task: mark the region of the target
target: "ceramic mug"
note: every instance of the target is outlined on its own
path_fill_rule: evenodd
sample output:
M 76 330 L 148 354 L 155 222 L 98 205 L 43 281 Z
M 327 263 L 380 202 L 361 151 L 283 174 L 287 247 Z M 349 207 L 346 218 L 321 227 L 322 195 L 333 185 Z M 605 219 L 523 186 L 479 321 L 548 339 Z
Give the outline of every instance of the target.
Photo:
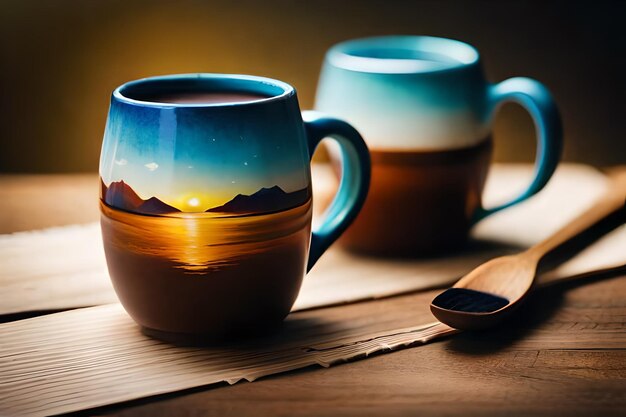
M 124 84 L 113 92 L 100 158 L 102 235 L 109 272 L 116 292 L 125 309 L 147 333 L 165 338 L 177 334 L 197 334 L 221 337 L 251 327 L 280 322 L 289 312 L 299 291 L 303 276 L 351 222 L 363 204 L 368 189 L 370 170 L 367 148 L 358 133 L 347 123 L 311 111 L 301 115 L 295 89 L 286 83 L 266 78 L 242 75 L 190 74 L 142 79 Z M 345 157 L 344 174 L 340 188 L 320 227 L 311 233 L 311 191 L 310 158 L 319 142 L 326 137 L 335 138 Z
M 518 77 L 495 84 L 489 83 L 484 76 L 478 51 L 470 45 L 450 39 L 418 36 L 388 36 L 347 41 L 332 47 L 327 53 L 320 77 L 315 108 L 346 120 L 359 130 L 369 147 L 372 161 L 372 181 L 365 205 L 354 223 L 340 239 L 342 244 L 356 251 L 386 255 L 420 255 L 437 253 L 461 246 L 475 223 L 494 213 L 519 203 L 541 190 L 554 172 L 560 157 L 562 145 L 562 130 L 558 110 L 548 90 L 536 80 Z M 510 201 L 496 207 L 484 208 L 481 199 L 492 153 L 491 127 L 498 107 L 505 101 L 517 102 L 527 109 L 535 122 L 537 134 L 537 151 L 535 177 L 525 191 Z M 336 161 L 338 157 L 331 145 L 331 157 Z

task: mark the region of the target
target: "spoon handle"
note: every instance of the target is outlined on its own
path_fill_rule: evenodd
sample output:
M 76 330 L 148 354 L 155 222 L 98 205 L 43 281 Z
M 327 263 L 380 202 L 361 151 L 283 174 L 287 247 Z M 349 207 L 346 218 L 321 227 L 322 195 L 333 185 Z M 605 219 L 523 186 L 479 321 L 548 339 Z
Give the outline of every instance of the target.
M 609 171 L 610 185 L 603 195 L 587 210 L 548 238 L 535 245 L 526 251 L 527 255 L 532 256 L 539 260 L 547 253 L 584 231 L 597 222 L 605 218 L 615 212 L 624 209 L 626 200 L 626 167 Z

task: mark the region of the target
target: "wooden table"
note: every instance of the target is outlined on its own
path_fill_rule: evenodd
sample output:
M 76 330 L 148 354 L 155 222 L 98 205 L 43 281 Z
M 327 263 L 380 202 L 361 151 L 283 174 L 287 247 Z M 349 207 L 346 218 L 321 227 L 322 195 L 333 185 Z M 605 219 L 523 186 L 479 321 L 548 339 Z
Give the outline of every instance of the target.
M 196 415 L 218 416 L 267 415 L 307 416 L 332 415 L 421 415 L 521 415 L 579 415 L 626 416 L 626 276 L 617 276 L 583 286 L 545 290 L 534 295 L 513 321 L 502 327 L 489 332 L 460 334 L 443 341 L 373 357 L 325 369 L 313 368 L 231 386 L 223 385 L 193 390 L 99 409 L 96 414 L 115 415 L 175 416 Z M 2 175 L 0 179 L 0 233 L 97 220 L 97 177 L 93 175 Z M 322 314 L 332 317 L 360 314 L 427 315 L 428 305 L 436 290 L 387 299 L 325 309 Z M 45 210 L 36 202 L 46 202 Z

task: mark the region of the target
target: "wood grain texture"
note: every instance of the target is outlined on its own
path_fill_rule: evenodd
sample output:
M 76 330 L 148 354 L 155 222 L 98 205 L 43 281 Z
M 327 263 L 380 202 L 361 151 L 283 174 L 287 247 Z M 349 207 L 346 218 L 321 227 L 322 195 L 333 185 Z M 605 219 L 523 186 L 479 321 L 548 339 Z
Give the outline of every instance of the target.
M 490 332 L 461 334 L 443 341 L 326 369 L 299 371 L 263 379 L 252 384 L 218 385 L 212 389 L 199 389 L 92 410 L 87 414 L 166 416 L 292 415 L 296 416 L 343 415 L 488 415 L 526 416 L 531 415 L 585 415 L 622 416 L 626 405 L 625 329 L 626 305 L 626 276 L 619 275 L 611 279 L 571 289 L 557 287 L 534 294 L 512 322 Z M 436 293 L 430 291 L 391 298 L 292 314 L 282 330 L 292 339 L 302 335 L 302 329 L 312 328 L 323 336 L 337 336 L 338 332 L 361 336 L 370 330 L 378 336 L 387 329 L 401 329 L 432 321 L 427 305 Z M 578 256 L 567 263 L 560 272 L 565 274 L 606 264 L 625 246 L 621 237 L 622 228 L 583 252 L 595 256 Z M 510 224 L 505 214 L 487 220 L 494 229 L 507 224 L 519 246 L 532 241 L 532 233 L 527 233 L 523 224 Z M 142 373 L 137 378 L 118 380 L 113 392 L 130 391 L 150 377 Z M 568 206 L 560 212 L 542 212 L 527 206 L 530 215 L 547 217 L 557 225 L 561 217 L 573 214 Z M 82 336 L 75 344 L 81 355 L 109 353 L 106 337 L 93 352 L 81 351 Z M 97 362 L 74 362 L 73 371 L 80 376 Z M 24 355 L 46 354 L 46 345 L 39 350 L 30 347 L 19 352 Z M 16 367 L 19 376 L 29 379 L 38 378 L 41 374 L 23 372 L 23 368 Z M 61 361 L 55 365 L 58 372 L 53 378 L 62 378 L 66 368 Z M 91 386 L 77 383 L 72 389 L 90 392 Z M 10 366 L 14 359 L 13 355 L 0 361 L 3 366 Z M 0 350 L 10 349 L 2 332 Z M 110 363 L 114 366 L 121 360 L 132 358 L 114 356 Z M 37 396 L 29 396 L 28 404 L 42 403 Z M 33 219 L 33 224 L 47 226 L 44 219 Z M 56 327 L 45 332 L 63 337 Z M 522 175 L 526 167 L 519 167 L 519 172 L 511 171 L 512 176 Z M 559 275 L 549 272 L 543 276 L 551 280 Z M 339 344 L 343 349 L 349 347 L 344 337 Z M 89 328 L 95 324 L 83 321 L 81 326 Z M 36 335 L 29 336 L 36 345 L 40 340 Z M 107 396 L 107 392 L 99 391 L 96 396 Z M 12 324 L 31 323 L 40 318 Z M 194 373 L 188 373 L 186 379 L 195 377 Z M 2 383 L 8 378 L 1 372 Z
M 98 203 L 99 183 L 97 175 L 91 174 L 18 175 L 4 174 L 0 176 L 0 233 L 10 233 L 50 227 L 92 222 L 98 219 L 99 214 Z
M 535 198 L 481 222 L 476 229 L 472 243 L 462 252 L 435 259 L 379 259 L 355 256 L 334 246 L 325 254 L 305 280 L 294 309 L 297 310 L 389 296 L 423 289 L 441 287 L 451 283 L 473 268 L 493 257 L 518 251 L 538 241 L 591 204 L 606 186 L 606 178 L 593 168 L 577 165 L 566 165 L 561 167 L 547 189 Z M 111 303 L 117 301 L 108 277 L 98 224 L 92 224 L 0 236 L 0 315 L 24 312 L 58 310 Z M 0 177 L 0 189 L 9 195 L 12 188 L 19 195 L 22 186 L 34 191 L 39 183 L 43 195 L 54 195 L 59 184 L 68 189 L 75 183 L 73 200 L 58 199 L 58 210 L 71 217 L 73 211 L 64 209 L 74 200 L 87 201 L 97 197 L 85 186 L 86 178 L 68 176 L 64 182 L 55 176 L 54 181 L 41 180 L 36 176 L 25 182 L 16 177 Z M 487 187 L 487 200 L 498 200 L 524 186 L 533 172 L 529 165 L 496 166 Z M 334 178 L 328 169 L 317 165 L 313 171 L 317 214 L 326 206 L 334 191 Z M 583 267 L 568 274 L 583 272 L 590 261 L 595 263 L 593 270 L 619 261 L 598 251 L 592 251 L 581 261 Z M 31 218 L 35 225 L 41 225 L 48 212 L 32 213 L 28 208 L 16 223 L 18 228 Z M 17 205 L 18 199 L 12 197 L 13 216 L 23 212 Z M 0 225 L 0 231 L 11 227 L 11 222 Z M 60 222 L 55 215 L 48 219 L 53 224 Z M 28 200 L 19 200 L 25 207 Z M 6 220 L 0 216 L 0 223 Z
M 229 387 L 221 386 L 174 395 L 162 396 L 155 400 L 134 402 L 96 410 L 97 415 L 134 416 L 238 416 L 242 415 L 269 416 L 511 416 L 623 416 L 626 407 L 626 330 L 624 319 L 626 312 L 626 275 L 568 290 L 554 289 L 532 295 L 511 323 L 488 332 L 459 334 L 442 341 L 321 370 L 312 369 L 265 378 L 252 384 L 244 383 Z M 347 310 L 382 314 L 389 309 L 401 319 L 406 310 L 419 315 L 422 306 L 434 296 L 434 291 L 420 294 L 358 304 L 328 310 L 340 315 Z
M 587 232 L 594 226 L 615 216 L 623 224 L 626 220 L 625 202 L 626 198 L 626 170 L 614 170 L 609 177 L 609 186 L 603 194 L 599 196 L 592 205 L 553 234 L 522 252 L 517 254 L 493 258 L 465 275 L 449 289 L 431 303 L 431 311 L 438 320 L 454 328 L 466 330 L 476 330 L 490 327 L 509 316 L 530 290 L 538 276 L 537 272 L 540 261 L 551 252 Z M 447 302 L 441 302 L 449 297 Z
M 189 415 L 199 408 L 210 413 L 236 413 L 254 410 L 255 415 L 291 414 L 304 415 L 331 414 L 377 414 L 388 408 L 399 414 L 410 410 L 435 412 L 454 409 L 461 403 L 470 405 L 475 412 L 486 411 L 498 403 L 502 412 L 513 410 L 551 415 L 556 411 L 589 412 L 605 404 L 609 415 L 625 404 L 626 370 L 623 361 L 626 343 L 626 328 L 622 318 L 626 312 L 626 285 L 618 278 L 562 294 L 554 289 L 534 296 L 515 321 L 491 333 L 461 334 L 448 341 L 418 349 L 402 364 L 395 363 L 389 373 L 361 368 L 358 373 L 348 370 L 328 386 L 316 385 L 317 372 L 296 373 L 292 383 L 280 378 L 268 380 L 270 387 L 283 380 L 283 387 L 275 392 L 262 388 L 229 405 L 192 399 L 224 395 L 223 389 L 192 394 L 186 406 L 174 397 L 170 399 L 179 410 L 175 415 Z M 144 337 L 117 304 L 76 310 L 0 325 L 3 337 L 0 352 L 0 411 L 9 415 L 44 415 L 75 410 L 225 381 L 231 384 L 313 365 L 327 366 L 429 341 L 439 335 L 451 335 L 454 331 L 442 325 L 423 324 L 432 320 L 426 308 L 433 292 L 427 292 L 395 298 L 296 313 L 292 314 L 278 332 L 268 337 L 233 345 L 213 348 L 186 348 L 176 347 Z M 148 404 L 138 405 L 147 409 L 146 415 L 169 415 L 175 409 Z M 255 401 L 264 405 L 263 396 L 275 403 L 261 413 L 255 408 Z M 579 293 L 590 288 L 595 300 L 593 304 L 583 301 Z M 290 399 L 294 397 L 308 406 L 295 409 Z M 454 402 L 443 401 L 440 396 L 452 390 Z M 521 397 L 540 399 L 543 403 L 526 403 Z M 352 404 L 345 409 L 341 401 Z M 392 397 L 380 396 L 381 390 Z
M 214 347 L 178 347 L 152 339 L 140 333 L 137 325 L 128 317 L 119 304 L 114 304 L 71 311 L 0 325 L 0 413 L 8 415 L 48 415 L 74 411 L 221 382 L 235 383 L 241 380 L 253 381 L 261 377 L 314 365 L 326 367 L 352 359 L 419 343 L 454 333 L 453 329 L 439 323 L 425 323 L 412 317 L 391 321 L 387 315 L 354 315 L 349 321 L 342 315 L 329 316 L 324 312 L 293 314 L 279 331 L 267 337 Z M 412 326 L 395 328 L 402 322 Z

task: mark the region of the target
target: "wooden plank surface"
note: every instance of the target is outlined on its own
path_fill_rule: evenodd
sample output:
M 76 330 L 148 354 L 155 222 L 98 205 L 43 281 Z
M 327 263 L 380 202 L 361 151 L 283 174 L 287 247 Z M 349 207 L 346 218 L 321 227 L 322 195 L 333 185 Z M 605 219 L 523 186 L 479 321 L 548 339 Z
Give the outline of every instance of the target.
M 94 174 L 39 174 L 25 175 L 0 174 L 0 234 L 67 225 L 85 223 L 96 221 L 99 217 L 98 197 L 99 191 L 99 183 L 98 176 Z
M 320 371 L 300 371 L 247 384 L 192 391 L 182 395 L 164 395 L 157 400 L 141 401 L 97 410 L 97 414 L 137 415 L 399 415 L 624 415 L 626 392 L 625 345 L 626 281 L 622 275 L 611 279 L 567 290 L 556 288 L 534 296 L 514 321 L 501 328 L 486 333 L 458 335 L 445 341 Z M 388 324 L 414 323 L 428 316 L 426 307 L 434 292 L 416 294 L 332 308 L 297 313 L 291 316 L 304 319 L 334 317 L 349 321 L 359 317 L 372 317 Z M 131 380 L 120 384 L 130 388 Z M 36 224 L 47 224 L 39 219 Z
M 185 348 L 159 342 L 142 335 L 137 327 L 118 305 L 109 305 L 71 311 L 0 325 L 0 413 L 10 415 L 48 415 L 77 410 L 224 381 L 231 384 L 314 365 L 327 366 L 429 341 L 439 336 L 452 335 L 453 331 L 446 326 L 426 324 L 432 320 L 427 306 L 434 293 L 424 293 L 291 314 L 282 328 L 267 337 L 217 347 Z M 595 389 L 591 382 L 613 381 L 615 385 L 606 384 L 604 394 L 613 399 L 611 406 L 624 406 L 624 398 L 619 396 L 625 387 L 624 347 L 626 343 L 626 327 L 624 323 L 626 291 L 624 287 L 604 283 L 594 284 L 605 291 L 596 295 L 602 306 L 576 303 L 574 308 L 559 305 L 560 288 L 539 293 L 509 326 L 500 329 L 500 338 L 491 338 L 491 345 L 484 343 L 483 338 L 490 339 L 490 333 L 457 336 L 458 342 L 452 341 L 452 352 L 447 353 L 448 366 L 457 369 L 456 379 L 471 373 L 493 380 L 501 373 L 505 385 L 518 378 L 524 382 L 520 387 L 525 389 L 564 383 L 578 395 L 584 390 Z M 430 356 L 419 355 L 418 363 L 407 363 L 404 377 L 411 380 L 423 377 L 413 369 L 429 369 Z M 368 380 L 378 384 L 388 383 L 389 376 L 370 372 L 360 374 L 359 381 Z M 467 381 L 467 400 L 480 396 L 475 385 Z M 455 387 L 455 382 L 440 380 L 441 375 L 431 374 L 434 383 Z M 622 322 L 611 321 L 615 317 L 622 317 Z M 503 354 L 508 350 L 515 352 L 513 356 Z M 392 409 L 397 402 L 388 402 Z
M 331 316 L 326 313 L 292 314 L 280 330 L 266 338 L 238 342 L 219 347 L 179 347 L 144 336 L 119 304 L 114 304 L 70 311 L 0 325 L 0 410 L 0 414 L 42 416 L 81 410 L 128 400 L 221 382 L 235 383 L 241 380 L 253 381 L 260 377 L 315 365 L 327 367 L 335 363 L 397 347 L 427 342 L 433 337 L 453 333 L 453 329 L 441 324 L 426 324 L 423 317 L 388 315 L 351 315 L 347 313 Z
M 518 251 L 557 229 L 570 218 L 586 208 L 606 185 L 606 178 L 596 170 L 581 165 L 565 165 L 558 170 L 553 180 L 542 194 L 518 207 L 513 208 L 483 222 L 476 228 L 473 241 L 464 251 L 433 259 L 386 259 L 361 257 L 347 253 L 334 246 L 321 259 L 311 273 L 306 276 L 300 295 L 293 309 L 297 310 L 381 297 L 447 285 L 481 263 L 495 256 Z M 50 311 L 104 304 L 118 301 L 108 278 L 98 223 L 90 223 L 0 236 L 0 315 L 13 314 L 29 311 Z M 533 172 L 530 166 L 497 166 L 487 190 L 487 199 L 497 200 L 524 186 Z M 84 177 L 69 177 L 67 181 L 42 181 L 37 177 L 32 177 L 45 190 L 42 195 L 56 194 L 50 191 L 62 183 L 64 191 L 72 183 L 76 183 L 76 195 L 67 203 L 74 207 L 73 200 L 89 200 L 94 197 Z M 319 212 L 334 193 L 334 179 L 327 170 L 318 167 L 314 170 L 316 205 Z M 621 255 L 600 248 L 579 259 L 583 269 L 569 271 L 568 275 L 580 272 L 592 262 L 596 263 L 595 269 L 622 262 Z M 24 186 L 24 182 L 15 178 L 4 183 L 0 177 L 0 189 L 6 193 L 12 188 Z M 59 200 L 57 210 L 62 211 L 64 200 Z M 49 218 L 52 223 L 59 223 L 56 215 Z M 15 226 L 22 227 L 24 220 L 17 220 Z M 26 182 L 26 190 L 34 190 L 33 186 Z M 16 207 L 11 207 L 14 212 L 21 213 Z M 11 227 L 7 222 L 1 228 Z M 73 217 L 71 209 L 66 215 Z
M 185 394 L 164 396 L 155 401 L 142 401 L 97 410 L 98 415 L 133 416 L 242 416 L 425 416 L 623 416 L 626 405 L 626 352 L 625 348 L 626 276 L 564 291 L 556 290 L 534 296 L 518 315 L 515 321 L 495 330 L 478 334 L 461 334 L 442 341 L 321 370 L 311 369 L 263 379 L 255 382 L 192 391 Z M 421 294 L 359 304 L 351 307 L 378 314 L 392 306 L 403 310 L 420 311 L 418 306 L 435 293 Z

